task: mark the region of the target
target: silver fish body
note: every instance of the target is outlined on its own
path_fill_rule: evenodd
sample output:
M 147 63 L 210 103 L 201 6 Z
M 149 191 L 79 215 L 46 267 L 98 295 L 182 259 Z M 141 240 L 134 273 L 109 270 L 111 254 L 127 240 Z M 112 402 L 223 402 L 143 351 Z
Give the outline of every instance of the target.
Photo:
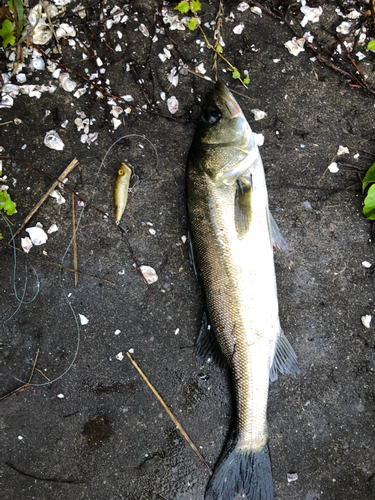
M 280 326 L 272 243 L 282 248 L 286 245 L 268 209 L 268 199 L 263 166 L 253 133 L 234 97 L 223 84 L 218 83 L 209 97 L 189 155 L 187 184 L 189 220 L 194 252 L 204 289 L 207 310 L 211 326 L 231 371 L 236 394 L 237 424 L 229 443 L 217 465 L 207 489 L 205 500 L 233 500 L 239 493 L 252 500 L 269 500 L 273 498 L 272 476 L 268 450 L 267 407 L 269 380 L 277 378 L 277 370 L 285 373 L 298 372 L 296 357 Z M 203 330 L 198 340 L 197 353 L 201 358 L 210 352 L 212 341 Z

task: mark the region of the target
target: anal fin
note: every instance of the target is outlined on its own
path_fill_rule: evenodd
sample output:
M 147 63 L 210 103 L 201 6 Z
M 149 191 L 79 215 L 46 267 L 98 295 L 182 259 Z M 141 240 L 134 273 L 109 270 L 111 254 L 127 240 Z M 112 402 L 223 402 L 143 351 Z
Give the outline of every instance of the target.
M 209 322 L 206 311 L 203 315 L 201 328 L 198 337 L 196 341 L 194 353 L 197 361 L 201 365 L 208 363 L 212 368 L 223 369 L 226 365 L 226 360 L 212 328 Z
M 298 365 L 297 358 L 295 353 L 292 347 L 286 337 L 282 329 L 277 342 L 273 362 L 270 371 L 270 378 L 271 382 L 277 380 L 278 376 L 278 372 L 282 374 L 295 374 L 300 372 Z

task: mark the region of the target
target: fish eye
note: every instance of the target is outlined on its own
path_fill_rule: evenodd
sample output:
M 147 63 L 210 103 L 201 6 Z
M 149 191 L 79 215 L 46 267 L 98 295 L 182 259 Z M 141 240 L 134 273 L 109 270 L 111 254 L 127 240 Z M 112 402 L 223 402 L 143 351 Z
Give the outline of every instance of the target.
M 123 169 L 119 169 L 118 174 L 120 175 L 124 175 L 124 170 Z
M 222 116 L 219 110 L 217 109 L 210 109 L 212 110 L 207 110 L 207 112 L 203 114 L 202 119 L 207 123 L 212 124 L 218 121 L 221 117 Z

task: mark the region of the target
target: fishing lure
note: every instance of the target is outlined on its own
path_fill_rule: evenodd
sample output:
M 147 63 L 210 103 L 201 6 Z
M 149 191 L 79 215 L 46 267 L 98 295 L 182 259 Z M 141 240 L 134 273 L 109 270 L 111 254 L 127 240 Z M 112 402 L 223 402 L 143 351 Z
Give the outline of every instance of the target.
M 125 163 L 121 163 L 120 167 L 118 171 L 114 185 L 113 196 L 114 196 L 115 214 L 116 222 L 119 223 L 126 207 L 128 197 L 128 193 L 130 180 L 132 174 L 132 170 Z

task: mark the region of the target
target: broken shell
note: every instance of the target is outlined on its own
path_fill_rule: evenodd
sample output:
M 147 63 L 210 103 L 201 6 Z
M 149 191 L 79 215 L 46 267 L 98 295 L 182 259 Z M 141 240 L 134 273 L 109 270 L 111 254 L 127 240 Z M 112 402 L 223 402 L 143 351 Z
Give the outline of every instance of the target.
M 58 39 L 63 38 L 71 37 L 75 37 L 76 36 L 76 32 L 73 26 L 71 26 L 66 23 L 61 23 L 59 27 L 56 31 L 56 35 Z
M 124 358 L 124 356 L 122 352 L 120 352 L 116 355 L 116 359 L 120 361 L 122 361 Z
M 26 238 L 21 238 L 21 245 L 23 250 L 27 253 L 29 252 L 33 245 L 29 237 L 24 237 Z
M 349 154 L 349 149 L 346 147 L 340 145 L 338 150 L 336 154 L 338 155 L 336 156 L 339 156 L 345 154 Z
M 251 12 L 259 16 L 260 17 L 262 17 L 262 10 L 258 7 L 251 7 Z
M 33 70 L 44 70 L 45 68 L 45 62 L 43 58 L 41 57 L 35 57 L 37 58 L 32 58 L 30 65 L 30 69 Z
M 1 97 L 0 106 L 0 108 L 8 108 L 12 106 L 13 106 L 14 101 L 12 97 L 6 94 Z
M 168 109 L 171 114 L 175 114 L 178 110 L 178 106 L 179 106 L 177 98 L 174 95 L 167 100 Z
M 237 8 L 240 12 L 244 12 L 245 11 L 249 8 L 249 4 L 248 4 L 245 2 L 241 2 L 237 7 Z
M 49 26 L 42 20 L 39 20 L 39 21 L 33 33 L 32 40 L 35 45 L 44 45 L 48 43 L 51 39 L 53 35 L 51 30 Z
M 344 34 L 342 35 L 348 34 L 350 33 L 351 25 L 351 23 L 343 21 L 340 25 L 336 27 L 336 31 L 339 33 Z
M 201 74 L 205 74 L 206 72 L 206 70 L 204 66 L 204 63 L 202 63 L 197 66 L 196 65 L 195 72 Z
M 305 39 L 303 38 L 298 39 L 294 36 L 293 39 L 288 41 L 284 44 L 285 46 L 292 55 L 297 56 L 298 56 L 300 52 L 305 51 L 304 47 Z
M 55 190 L 49 195 L 54 198 L 55 198 L 57 202 L 59 205 L 65 203 L 66 201 L 64 197 L 63 197 L 59 191 Z
M 113 118 L 118 118 L 121 113 L 123 113 L 123 109 L 122 108 L 118 106 L 114 106 L 111 111 L 111 114 L 115 117 Z
M 122 123 L 121 120 L 115 119 L 117 118 L 112 118 L 112 121 L 114 128 L 115 131 L 121 124 Z
M 253 133 L 255 140 L 255 141 L 258 146 L 262 146 L 264 143 L 265 138 L 263 134 L 261 133 Z
M 178 84 L 178 79 L 177 68 L 175 67 L 173 67 L 171 71 L 168 75 L 168 80 L 172 85 L 176 87 Z
M 79 313 L 79 317 L 80 319 L 81 325 L 86 325 L 89 321 L 84 315 L 80 314 Z
M 235 27 L 234 26 L 233 32 L 236 34 L 241 34 L 244 28 L 244 24 L 242 23 L 241 23 L 240 24 Z
M 30 228 L 25 229 L 28 233 L 31 240 L 32 244 L 37 246 L 46 243 L 48 237 L 44 230 L 42 228 L 38 227 L 34 227 Z
M 59 79 L 62 86 L 67 92 L 71 92 L 76 89 L 77 83 L 69 79 L 69 73 L 61 73 Z
M 328 168 L 331 173 L 336 173 L 340 170 L 339 169 L 336 162 L 331 163 L 328 167 Z
M 158 279 L 158 277 L 155 270 L 151 267 L 149 266 L 143 265 L 139 268 L 143 276 L 148 284 L 151 284 L 157 281 Z
M 58 150 L 60 151 L 64 149 L 64 144 L 59 135 L 55 130 L 51 130 L 46 133 L 44 140 L 44 144 L 51 149 Z
M 364 326 L 369 329 L 372 317 L 371 315 L 366 315 L 361 317 L 361 321 L 363 325 Z
M 258 121 L 267 117 L 267 113 L 258 109 L 252 109 L 251 111 L 254 115 L 255 122 L 256 121 Z
M 139 30 L 145 37 L 149 37 L 149 32 L 147 28 L 144 24 L 142 24 L 139 26 Z
M 58 228 L 56 224 L 52 224 L 48 230 L 47 231 L 48 234 L 52 234 L 54 232 L 58 231 Z
M 16 77 L 17 82 L 21 84 L 25 83 L 26 81 L 26 77 L 25 73 L 19 73 Z

